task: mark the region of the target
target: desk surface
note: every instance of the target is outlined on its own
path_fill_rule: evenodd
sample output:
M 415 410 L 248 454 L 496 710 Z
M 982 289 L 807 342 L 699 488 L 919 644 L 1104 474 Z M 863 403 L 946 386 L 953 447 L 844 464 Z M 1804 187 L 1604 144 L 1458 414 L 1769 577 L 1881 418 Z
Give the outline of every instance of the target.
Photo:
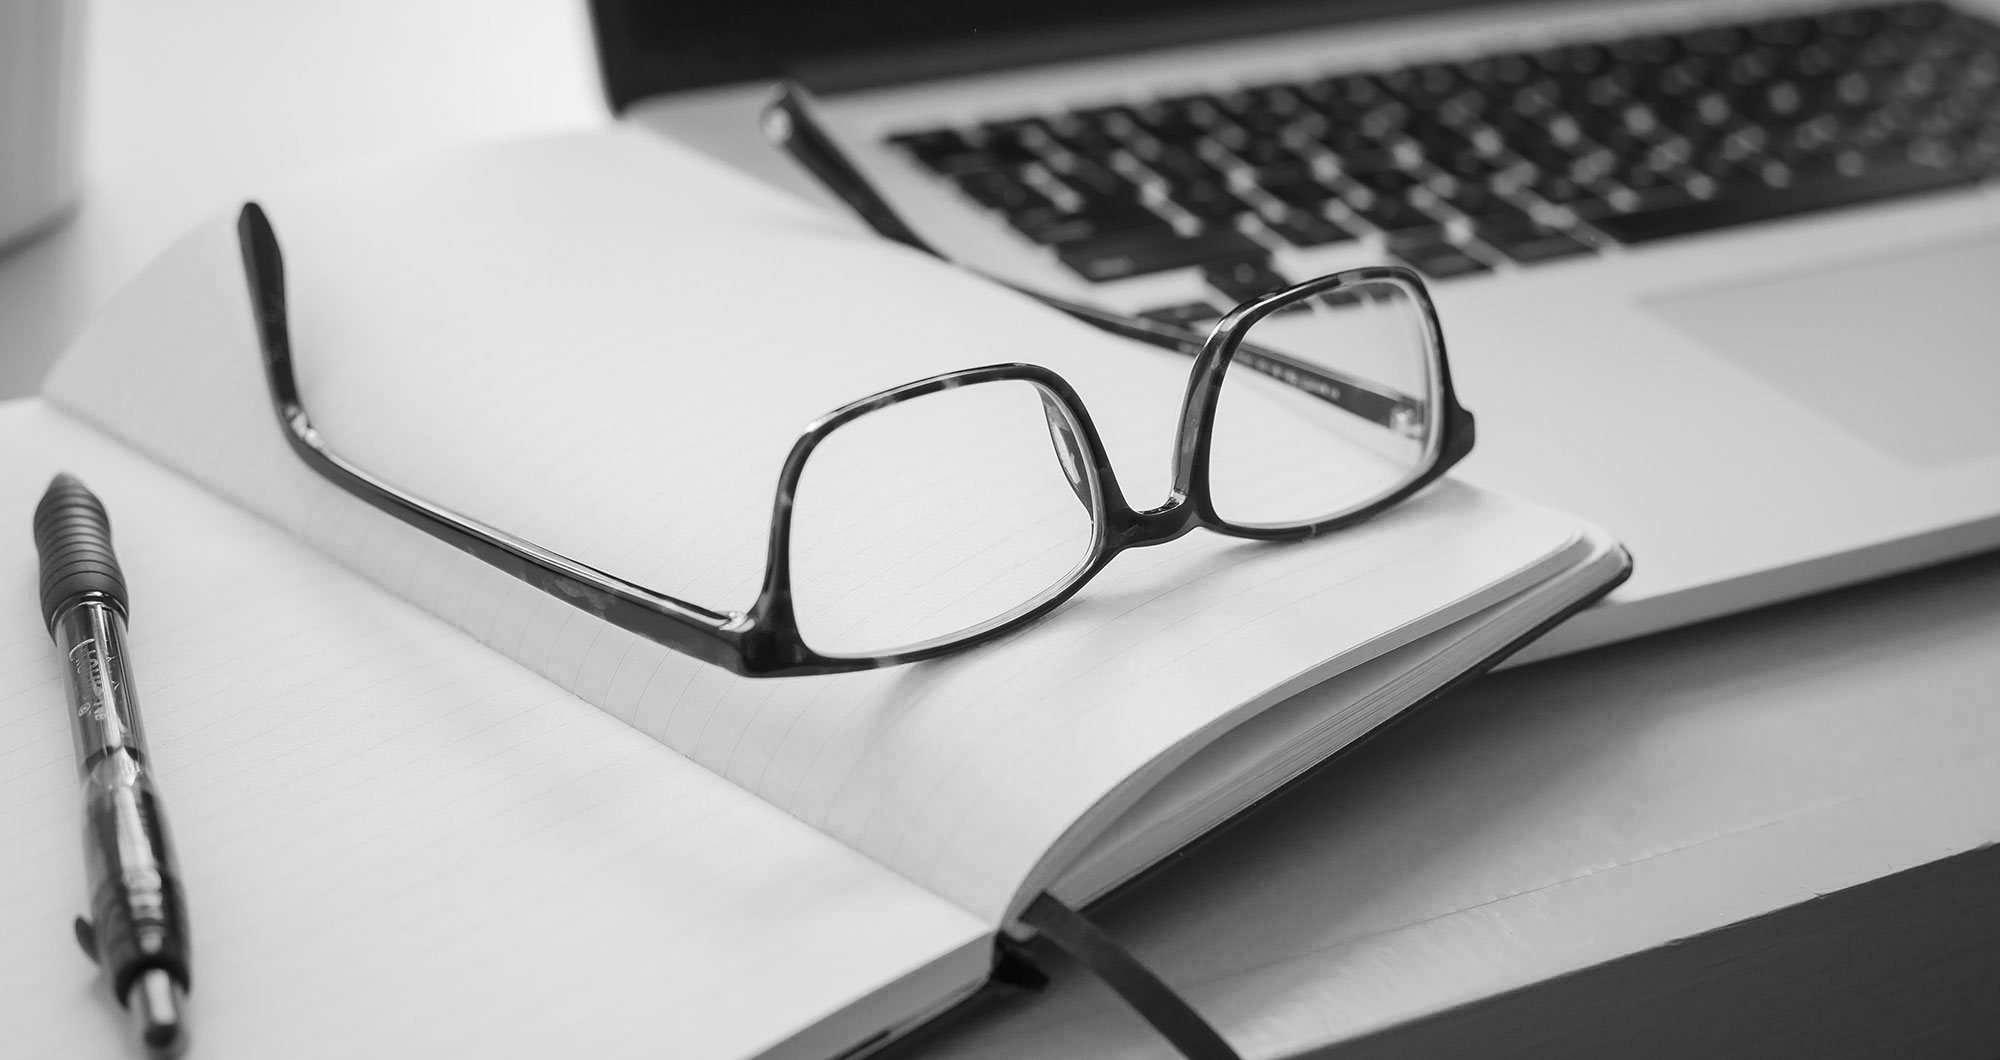
M 1109 923 L 1255 1056 L 1291 1053 L 1302 1043 L 1343 1042 L 1332 1056 L 1444 1055 L 1471 1041 L 1486 1055 L 1724 1055 L 1747 1042 L 1783 1042 L 1789 1051 L 1991 1056 L 2000 1051 L 2000 1017 L 1990 1000 L 2000 980 L 2000 887 L 2000 559 L 1985 559 L 1497 676 L 1382 737 L 1266 814 L 1220 838 L 1111 911 Z M 355 157 L 604 121 L 580 3 L 382 0 L 327 6 L 204 0 L 170 6 L 103 0 L 91 6 L 86 205 L 70 227 L 0 262 L 0 398 L 32 392 L 55 354 L 103 299 L 182 229 L 274 177 Z M 1159 1043 L 1089 984 L 1062 974 L 1050 998 L 988 1015 L 934 1043 L 943 1055 L 1159 1055 Z
M 102 302 L 173 238 L 208 216 L 233 208 L 248 191 L 288 174 L 372 156 L 606 121 L 583 4 L 564 0 L 357 0 L 336 4 L 259 3 L 255 0 L 204 0 L 164 5 L 135 0 L 95 0 L 87 6 L 83 201 L 74 220 L 48 238 L 0 259 L 0 400 L 34 393 L 49 364 Z

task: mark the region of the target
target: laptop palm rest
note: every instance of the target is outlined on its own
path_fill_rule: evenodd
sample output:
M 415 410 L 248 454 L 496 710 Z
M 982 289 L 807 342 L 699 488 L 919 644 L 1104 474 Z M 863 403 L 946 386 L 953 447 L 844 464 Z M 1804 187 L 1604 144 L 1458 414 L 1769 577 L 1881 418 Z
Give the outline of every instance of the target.
M 2000 232 L 1972 239 L 1813 271 L 1646 299 L 1646 306 L 1673 326 L 1890 455 L 1912 465 L 1934 467 L 2000 452 L 2000 421 L 1992 397 L 2000 391 Z

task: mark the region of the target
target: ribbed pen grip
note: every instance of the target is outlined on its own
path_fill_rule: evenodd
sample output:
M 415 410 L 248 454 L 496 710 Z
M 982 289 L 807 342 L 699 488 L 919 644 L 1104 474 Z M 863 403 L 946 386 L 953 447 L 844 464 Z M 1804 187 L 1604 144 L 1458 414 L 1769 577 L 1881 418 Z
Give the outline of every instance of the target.
M 40 597 L 45 623 L 53 630 L 56 616 L 73 601 L 90 594 L 113 600 L 121 612 L 128 612 L 126 586 L 113 549 L 108 517 L 100 500 L 75 477 L 64 472 L 54 478 L 34 514 L 33 530 L 40 557 Z

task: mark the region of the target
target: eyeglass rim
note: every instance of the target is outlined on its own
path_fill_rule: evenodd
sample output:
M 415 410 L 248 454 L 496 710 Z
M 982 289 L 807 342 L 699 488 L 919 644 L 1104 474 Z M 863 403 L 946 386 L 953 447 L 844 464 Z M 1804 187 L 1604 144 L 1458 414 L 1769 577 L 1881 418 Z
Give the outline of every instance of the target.
M 282 256 L 271 221 L 254 201 L 239 214 L 239 239 L 267 384 L 282 433 L 297 456 L 334 485 L 418 530 L 629 632 L 743 676 L 795 676 L 848 672 L 920 661 L 972 648 L 1008 634 L 1060 607 L 1122 551 L 1166 542 L 1203 527 L 1236 537 L 1294 541 L 1350 525 L 1388 508 L 1440 476 L 1472 447 L 1473 416 L 1457 403 L 1434 308 L 1417 274 L 1400 266 L 1374 266 L 1320 277 L 1252 301 L 1217 322 L 1196 358 L 1184 398 L 1173 488 L 1161 507 L 1138 511 L 1127 503 L 1094 423 L 1073 387 L 1060 374 L 1043 366 L 1015 363 L 957 370 L 901 385 L 849 403 L 810 424 L 783 465 L 760 597 L 748 612 L 718 612 L 638 585 L 407 492 L 336 454 L 315 428 L 296 385 Z M 1070 418 L 1097 490 L 1092 556 L 1039 598 L 986 624 L 902 650 L 858 657 L 821 653 L 803 639 L 792 609 L 789 548 L 790 508 L 807 456 L 830 432 L 865 413 L 955 386 L 1005 379 L 1024 379 L 1042 388 Z M 1406 285 L 1424 316 L 1440 386 L 1430 405 L 1442 414 L 1432 463 L 1401 488 L 1352 511 L 1307 524 L 1274 527 L 1234 523 L 1216 514 L 1205 475 L 1214 427 L 1215 394 L 1249 327 L 1289 301 L 1371 279 L 1393 279 Z
M 1339 530 L 1380 513 L 1436 480 L 1472 450 L 1476 437 L 1476 419 L 1458 400 L 1439 317 L 1426 285 L 1416 271 L 1400 264 L 1355 267 L 1313 278 L 1243 303 L 1216 323 L 1192 372 L 1180 428 L 1181 449 L 1176 453 L 1175 482 L 1198 508 L 1203 518 L 1234 536 L 1273 540 L 1293 540 Z M 1424 337 L 1428 400 L 1404 398 L 1411 404 L 1421 404 L 1437 422 L 1425 435 L 1425 451 L 1409 478 L 1375 500 L 1365 501 L 1315 519 L 1293 522 L 1263 523 L 1233 519 L 1219 512 L 1214 502 L 1211 475 L 1217 409 L 1228 371 L 1240 361 L 1245 338 L 1256 324 L 1294 302 L 1322 298 L 1341 289 L 1388 283 L 1408 296 L 1415 308 Z M 1259 349 L 1257 356 L 1298 364 L 1275 350 Z M 1321 376 L 1339 376 L 1323 366 L 1310 366 Z
M 1094 576 L 1119 549 L 1107 550 L 1108 510 L 1114 498 L 1124 507 L 1105 446 L 1078 393 L 1060 373 L 1039 364 L 1012 362 L 945 372 L 881 391 L 833 410 L 809 424 L 788 453 L 780 472 L 767 543 L 765 573 L 758 598 L 748 613 L 752 625 L 793 641 L 816 661 L 853 662 L 856 669 L 919 661 L 955 652 L 995 639 L 1056 609 Z M 1034 597 L 998 615 L 958 631 L 884 651 L 852 654 L 815 649 L 798 625 L 791 544 L 796 498 L 812 454 L 840 429 L 877 411 L 949 390 L 1009 381 L 1028 383 L 1061 411 L 1074 431 L 1091 490 L 1091 540 L 1088 553 L 1063 576 Z
M 1472 448 L 1474 417 L 1457 402 L 1436 310 L 1419 275 L 1405 266 L 1387 265 L 1358 268 L 1318 277 L 1247 302 L 1215 325 L 1194 364 L 1184 393 L 1169 496 L 1159 507 L 1138 510 L 1125 496 L 1087 404 L 1063 375 L 1044 366 L 1015 362 L 947 372 L 885 390 L 840 407 L 810 424 L 789 453 L 781 471 L 766 558 L 766 576 L 750 615 L 752 623 L 799 647 L 815 661 L 845 661 L 873 666 L 902 665 L 972 648 L 1004 636 L 1060 607 L 1123 551 L 1172 541 L 1197 529 L 1258 540 L 1302 540 L 1360 522 L 1391 507 L 1440 477 Z M 1070 420 L 1096 492 L 1091 552 L 1069 574 L 1034 598 L 998 616 L 956 632 L 892 650 L 852 655 L 815 649 L 799 629 L 791 571 L 790 541 L 795 498 L 812 453 L 836 430 L 872 412 L 949 389 L 1008 380 L 1024 381 L 1040 388 Z M 1314 520 L 1290 524 L 1257 524 L 1228 519 L 1216 512 L 1208 468 L 1221 384 L 1250 327 L 1288 304 L 1348 287 L 1388 282 L 1409 295 L 1427 335 L 1427 368 L 1435 395 L 1426 404 L 1439 423 L 1428 433 L 1423 463 L 1407 480 L 1373 499 Z

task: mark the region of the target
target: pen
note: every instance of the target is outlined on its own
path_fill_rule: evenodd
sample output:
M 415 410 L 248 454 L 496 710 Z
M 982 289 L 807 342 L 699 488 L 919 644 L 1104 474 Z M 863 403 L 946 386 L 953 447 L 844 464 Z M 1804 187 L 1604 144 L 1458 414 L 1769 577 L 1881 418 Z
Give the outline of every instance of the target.
M 91 917 L 75 920 L 76 937 L 88 956 L 100 966 L 148 1052 L 157 1059 L 178 1056 L 186 1045 L 184 1006 L 191 972 L 186 910 L 160 804 L 151 782 L 151 767 L 126 654 L 127 590 L 111 545 L 109 522 L 101 502 L 75 476 L 56 475 L 34 514 L 33 528 L 41 563 L 40 598 L 44 618 L 63 660 L 75 754 L 84 795 L 84 844 Z

